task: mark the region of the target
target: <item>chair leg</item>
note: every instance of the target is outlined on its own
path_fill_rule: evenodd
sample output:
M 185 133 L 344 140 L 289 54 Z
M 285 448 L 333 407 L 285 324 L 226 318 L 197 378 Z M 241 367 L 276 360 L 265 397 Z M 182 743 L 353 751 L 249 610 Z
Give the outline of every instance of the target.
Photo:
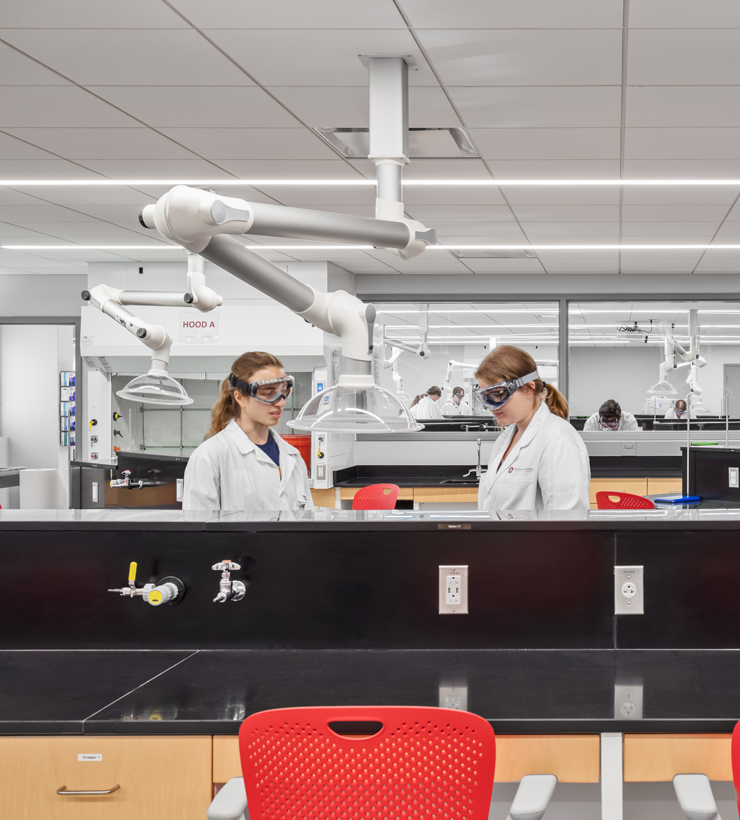
M 243 778 L 231 778 L 218 793 L 211 803 L 207 811 L 207 820 L 250 820 L 247 808 L 247 801 Z
M 673 781 L 674 787 L 681 809 L 688 820 L 721 820 L 713 795 L 709 779 L 704 774 L 679 774 L 674 777 Z
M 509 812 L 508 820 L 541 820 L 548 806 L 557 783 L 557 778 L 553 775 L 526 775 L 522 779 Z

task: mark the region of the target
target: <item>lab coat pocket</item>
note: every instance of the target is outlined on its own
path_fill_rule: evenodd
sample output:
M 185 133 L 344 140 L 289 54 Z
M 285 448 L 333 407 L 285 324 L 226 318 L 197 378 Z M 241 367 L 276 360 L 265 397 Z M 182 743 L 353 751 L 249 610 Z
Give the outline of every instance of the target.
M 535 477 L 535 472 L 534 468 L 517 467 L 513 466 L 507 469 L 505 479 L 511 485 L 526 485 L 532 483 Z

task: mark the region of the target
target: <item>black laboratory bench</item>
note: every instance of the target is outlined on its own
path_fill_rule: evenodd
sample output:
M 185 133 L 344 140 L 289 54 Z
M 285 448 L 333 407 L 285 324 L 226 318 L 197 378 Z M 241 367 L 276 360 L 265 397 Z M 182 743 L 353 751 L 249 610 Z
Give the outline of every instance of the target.
M 642 733 L 730 733 L 740 715 L 736 681 L 740 678 L 740 651 L 628 651 L 364 650 L 98 651 L 0 651 L 0 673 L 4 691 L 0 704 L 0 735 L 234 735 L 246 716 L 263 710 L 294 706 L 357 705 L 398 705 L 439 706 L 441 687 L 464 688 L 468 710 L 489 720 L 498 734 L 637 732 Z M 616 693 L 624 685 L 641 687 L 642 702 L 638 712 L 623 711 Z

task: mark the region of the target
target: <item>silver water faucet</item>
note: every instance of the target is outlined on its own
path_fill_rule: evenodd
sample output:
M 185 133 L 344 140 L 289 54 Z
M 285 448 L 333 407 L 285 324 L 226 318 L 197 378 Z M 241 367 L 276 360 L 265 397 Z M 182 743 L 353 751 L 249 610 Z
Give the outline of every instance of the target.
M 480 481 L 483 472 L 481 465 L 481 449 L 482 441 L 479 437 L 477 440 L 477 464 L 476 468 L 468 471 L 462 478 L 466 478 L 472 474 L 475 474 L 476 480 Z
M 230 600 L 235 602 L 243 599 L 246 592 L 246 586 L 242 581 L 236 580 L 231 580 L 231 571 L 242 569 L 239 564 L 227 559 L 213 565 L 211 569 L 222 572 L 219 587 L 219 593 L 212 601 L 222 603 Z

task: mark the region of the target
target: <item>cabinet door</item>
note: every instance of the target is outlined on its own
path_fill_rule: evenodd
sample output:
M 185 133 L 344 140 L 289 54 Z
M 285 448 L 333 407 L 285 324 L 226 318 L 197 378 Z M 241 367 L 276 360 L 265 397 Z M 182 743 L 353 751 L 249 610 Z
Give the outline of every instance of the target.
M 0 737 L 0 817 L 18 820 L 161 820 L 203 820 L 210 801 L 212 737 L 81 737 Z M 117 785 L 121 788 L 105 795 L 60 795 L 56 792 L 64 785 L 68 791 L 110 790 Z

